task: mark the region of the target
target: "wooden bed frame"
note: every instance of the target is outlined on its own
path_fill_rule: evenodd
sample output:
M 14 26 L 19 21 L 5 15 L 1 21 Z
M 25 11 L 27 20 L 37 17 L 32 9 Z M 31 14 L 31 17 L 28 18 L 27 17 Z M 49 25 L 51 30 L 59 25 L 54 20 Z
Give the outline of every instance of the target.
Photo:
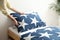
M 8 37 L 11 38 L 13 39 L 11 40 L 20 40 L 20 37 L 14 33 L 12 31 L 8 30 Z

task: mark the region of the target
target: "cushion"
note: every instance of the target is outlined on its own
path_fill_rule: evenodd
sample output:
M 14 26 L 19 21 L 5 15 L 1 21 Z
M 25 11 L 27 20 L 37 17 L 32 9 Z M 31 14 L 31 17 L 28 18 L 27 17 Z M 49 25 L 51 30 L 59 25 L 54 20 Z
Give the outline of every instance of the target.
M 39 13 L 32 13 L 21 15 L 17 13 L 11 13 L 12 16 L 13 14 L 13 16 L 18 22 L 19 23 L 18 28 L 18 32 L 22 32 L 32 29 L 40 27 L 44 26 L 43 27 L 47 25 L 40 19 L 40 18 L 38 14 Z

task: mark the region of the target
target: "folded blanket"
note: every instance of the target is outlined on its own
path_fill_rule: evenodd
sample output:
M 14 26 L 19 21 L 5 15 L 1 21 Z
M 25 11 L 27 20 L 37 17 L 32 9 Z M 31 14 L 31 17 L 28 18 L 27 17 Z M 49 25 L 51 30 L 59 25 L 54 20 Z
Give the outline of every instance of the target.
M 55 27 L 38 27 L 40 28 L 33 29 L 19 34 L 21 34 L 20 37 L 21 35 L 21 40 L 60 40 L 60 29 L 59 29 Z

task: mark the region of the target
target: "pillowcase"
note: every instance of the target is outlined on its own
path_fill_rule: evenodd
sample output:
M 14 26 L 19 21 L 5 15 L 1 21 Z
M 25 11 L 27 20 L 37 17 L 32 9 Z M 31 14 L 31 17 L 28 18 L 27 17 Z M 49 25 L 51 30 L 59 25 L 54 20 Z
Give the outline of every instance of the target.
M 32 13 L 21 15 L 17 13 L 12 13 L 10 14 L 14 16 L 13 17 L 17 20 L 19 24 L 17 28 L 18 28 L 18 32 L 22 32 L 36 28 L 40 27 L 44 26 L 43 27 L 47 25 L 42 21 L 37 13 Z

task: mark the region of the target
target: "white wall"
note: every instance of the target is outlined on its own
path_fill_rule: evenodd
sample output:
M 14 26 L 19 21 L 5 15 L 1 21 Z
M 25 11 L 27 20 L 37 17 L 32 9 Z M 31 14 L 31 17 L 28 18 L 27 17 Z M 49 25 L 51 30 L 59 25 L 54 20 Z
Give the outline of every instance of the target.
M 51 25 L 51 26 L 58 26 L 58 16 L 55 11 L 49 9 L 48 7 L 49 7 L 49 5 L 51 2 L 54 2 L 54 0 L 9 0 L 12 6 L 18 10 L 20 11 L 24 11 L 24 12 L 32 12 L 35 11 L 35 12 L 38 12 L 40 16 L 43 21 L 46 22 L 47 25 Z M 2 14 L 0 15 L 0 35 L 1 35 L 0 38 L 1 40 L 5 40 L 6 39 L 7 40 L 7 36 L 6 36 L 7 34 L 6 34 L 7 28 L 8 26 L 10 26 L 11 23 L 9 23 L 10 20 L 8 20 L 9 19 L 4 16 Z M 11 12 L 10 10 L 9 12 Z M 1 36 L 3 36 L 1 37 Z M 2 38 L 2 37 L 4 37 Z M 3 39 L 4 38 L 4 39 Z
M 59 27 L 60 25 L 60 14 L 59 16 Z
M 17 9 L 18 10 L 26 12 L 34 12 L 32 11 L 38 12 L 41 18 L 44 22 L 46 22 L 47 25 L 57 26 L 58 24 L 58 16 L 55 11 L 49 9 L 49 7 L 51 3 L 55 3 L 56 0 L 14 0 L 14 4 L 12 0 L 10 0 L 11 3 L 13 7 Z

